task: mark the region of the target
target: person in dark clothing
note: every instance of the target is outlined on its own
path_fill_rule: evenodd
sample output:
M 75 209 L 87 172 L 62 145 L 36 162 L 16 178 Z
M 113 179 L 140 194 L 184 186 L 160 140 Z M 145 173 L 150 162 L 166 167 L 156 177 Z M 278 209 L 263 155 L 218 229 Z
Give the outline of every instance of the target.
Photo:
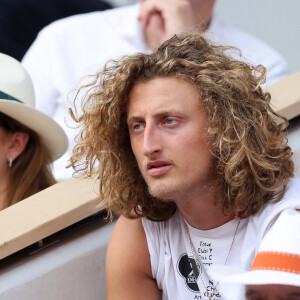
M 48 0 L 44 1 L 32 0 L 0 0 L 0 32 L 1 36 L 0 51 L 1 52 L 11 56 L 20 61 L 23 57 L 27 50 L 35 39 L 39 31 L 44 27 L 54 21 L 63 18 L 73 15 L 78 14 L 104 10 L 112 8 L 112 6 L 104 1 L 96 0 L 62 0 Z

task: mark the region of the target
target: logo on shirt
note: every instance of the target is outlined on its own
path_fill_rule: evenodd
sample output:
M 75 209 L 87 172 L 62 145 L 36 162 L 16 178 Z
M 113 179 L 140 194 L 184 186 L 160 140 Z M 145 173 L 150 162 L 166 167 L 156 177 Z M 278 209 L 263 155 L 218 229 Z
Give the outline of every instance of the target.
M 192 291 L 195 292 L 199 292 L 197 281 L 199 274 L 195 261 L 192 257 L 187 257 L 189 256 L 186 253 L 182 254 L 178 261 L 177 268 L 178 273 L 185 279 L 186 286 Z M 194 274 L 193 269 L 194 269 L 196 274 Z

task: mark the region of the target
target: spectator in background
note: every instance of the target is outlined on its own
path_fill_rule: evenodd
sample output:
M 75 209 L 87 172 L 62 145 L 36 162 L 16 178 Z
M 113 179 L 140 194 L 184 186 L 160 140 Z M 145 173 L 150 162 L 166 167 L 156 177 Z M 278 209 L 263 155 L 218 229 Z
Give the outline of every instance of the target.
M 19 60 L 21 60 L 41 29 L 52 22 L 59 19 L 78 14 L 105 10 L 113 7 L 104 1 L 98 0 L 45 0 L 41 1 L 37 0 L 0 0 L 0 31 L 1 35 L 0 52 L 7 54 Z
M 288 72 L 286 63 L 279 54 L 263 42 L 252 36 L 220 21 L 213 13 L 215 0 L 141 0 L 139 4 L 115 9 L 72 17 L 60 20 L 48 26 L 42 30 L 24 58 L 23 63 L 33 79 L 37 100 L 37 108 L 53 117 L 65 130 L 69 138 L 69 151 L 54 164 L 54 175 L 60 179 L 72 176 L 72 170 L 65 167 L 75 144 L 74 139 L 76 132 L 64 123 L 69 124 L 68 113 L 69 104 L 67 100 L 68 93 L 73 89 L 80 79 L 101 69 L 107 60 L 117 58 L 123 55 L 141 52 L 149 53 L 156 48 L 166 39 L 176 33 L 196 28 L 206 31 L 208 37 L 219 44 L 235 46 L 241 49 L 244 59 L 256 65 L 261 63 L 267 67 L 267 85 L 286 76 Z
M 34 104 L 35 100 L 33 86 L 30 78 L 27 73 L 19 62 L 13 58 L 1 53 L 0 56 L 0 158 L 0 210 L 1 210 L 48 187 L 56 182 L 49 167 L 50 163 L 62 155 L 67 150 L 67 138 L 64 132 L 60 126 L 48 116 L 34 108 Z

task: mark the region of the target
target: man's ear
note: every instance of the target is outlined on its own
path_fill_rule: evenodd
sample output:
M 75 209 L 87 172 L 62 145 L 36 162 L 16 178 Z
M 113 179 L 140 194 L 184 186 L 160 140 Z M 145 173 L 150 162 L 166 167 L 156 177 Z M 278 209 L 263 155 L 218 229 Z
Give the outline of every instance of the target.
M 10 138 L 10 143 L 8 153 L 9 157 L 7 159 L 9 160 L 10 156 L 11 157 L 13 161 L 23 152 L 26 146 L 29 139 L 29 135 L 28 133 L 20 132 L 16 132 L 12 134 Z

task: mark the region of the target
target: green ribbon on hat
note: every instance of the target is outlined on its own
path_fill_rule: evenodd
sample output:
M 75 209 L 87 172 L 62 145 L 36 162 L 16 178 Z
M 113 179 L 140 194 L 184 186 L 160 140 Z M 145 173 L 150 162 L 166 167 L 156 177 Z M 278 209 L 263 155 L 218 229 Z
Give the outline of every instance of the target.
M 0 90 L 0 99 L 10 100 L 15 101 L 20 103 L 24 103 L 24 102 L 4 92 Z

